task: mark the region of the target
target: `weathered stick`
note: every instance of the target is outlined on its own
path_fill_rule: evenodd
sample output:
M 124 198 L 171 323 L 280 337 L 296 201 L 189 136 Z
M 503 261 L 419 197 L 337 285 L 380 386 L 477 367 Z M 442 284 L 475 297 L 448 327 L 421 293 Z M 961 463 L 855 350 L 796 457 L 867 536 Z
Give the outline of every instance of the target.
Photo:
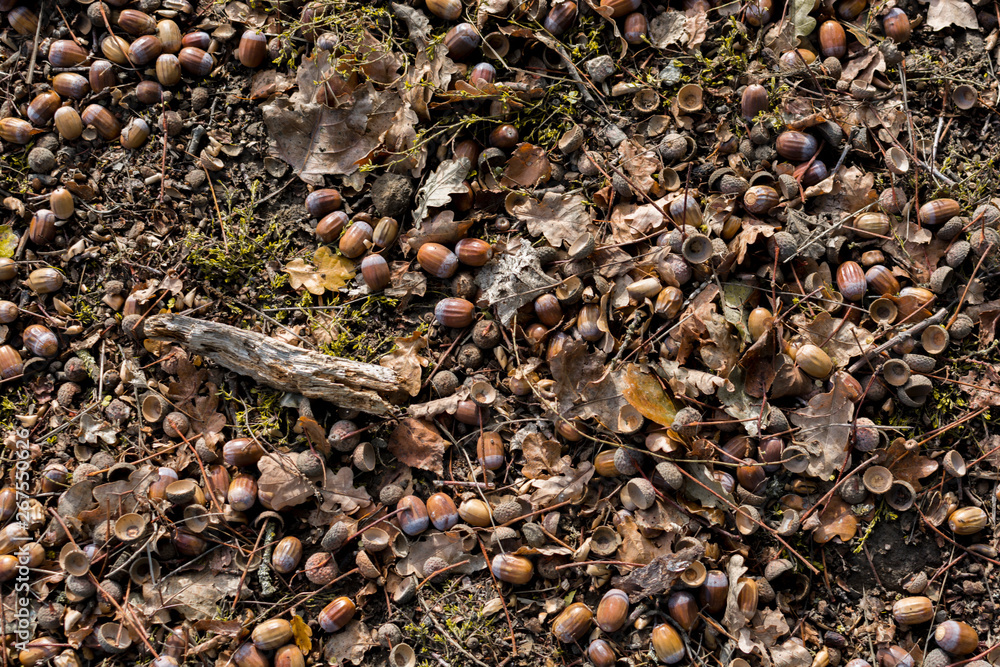
M 257 333 L 222 324 L 187 317 L 166 314 L 150 317 L 144 324 L 145 335 L 152 339 L 179 343 L 191 352 L 205 356 L 228 369 L 280 390 L 325 400 L 337 406 L 377 415 L 393 415 L 398 411 L 381 396 L 379 392 L 392 392 L 399 388 L 398 376 L 392 369 L 304 350 Z

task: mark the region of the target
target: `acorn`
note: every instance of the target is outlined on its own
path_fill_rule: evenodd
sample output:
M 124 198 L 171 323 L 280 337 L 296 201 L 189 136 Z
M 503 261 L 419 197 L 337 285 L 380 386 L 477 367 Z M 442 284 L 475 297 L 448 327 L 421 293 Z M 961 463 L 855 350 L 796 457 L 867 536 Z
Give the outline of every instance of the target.
M 242 34 L 237 51 L 237 57 L 241 63 L 248 68 L 255 68 L 261 65 L 267 53 L 267 38 L 262 34 L 254 30 L 247 30 Z
M 270 667 L 269 659 L 265 654 L 252 643 L 248 642 L 240 646 L 232 655 L 233 660 L 238 667 Z
M 589 631 L 593 618 L 593 612 L 583 603 L 577 602 L 569 605 L 553 620 L 552 627 L 553 635 L 563 643 L 572 643 L 578 641 Z
M 461 15 L 463 8 L 461 0 L 426 0 L 426 7 L 431 13 L 440 18 L 449 21 L 458 19 Z
M 883 265 L 875 265 L 868 269 L 865 274 L 865 278 L 869 289 L 876 295 L 888 295 L 892 296 L 900 293 L 900 284 L 890 270 Z
M 35 324 L 26 327 L 22 333 L 22 337 L 25 348 L 35 356 L 46 357 L 53 357 L 58 354 L 59 346 L 58 340 L 55 334 L 43 325 Z
M 426 506 L 431 522 L 436 529 L 443 531 L 449 530 L 459 522 L 459 516 L 457 507 L 451 497 L 446 494 L 438 492 L 432 495 L 427 499 Z
M 919 223 L 923 225 L 938 226 L 943 224 L 960 213 L 961 209 L 959 204 L 955 199 L 943 198 L 930 201 L 920 207 L 917 215 Z
M 311 217 L 320 218 L 338 209 L 340 209 L 343 203 L 343 199 L 338 190 L 331 188 L 322 188 L 314 191 L 308 194 L 305 201 L 305 206 L 307 211 Z
M 465 238 L 459 240 L 455 245 L 455 253 L 462 264 L 473 267 L 480 267 L 485 265 L 493 256 L 493 248 L 489 243 L 481 239 L 473 238 Z
M 489 142 L 491 146 L 503 149 L 509 149 L 513 148 L 517 145 L 519 138 L 519 134 L 517 128 L 511 124 L 502 124 L 495 128 L 489 135 Z
M 23 371 L 23 364 L 19 352 L 9 345 L 4 345 L 0 347 L 0 379 L 9 379 L 21 375 Z
M 956 655 L 964 655 L 974 652 L 978 647 L 979 641 L 978 634 L 971 626 L 963 622 L 948 620 L 935 627 L 934 638 L 940 648 L 949 653 Z
M 392 244 L 397 237 L 399 229 L 399 225 L 396 219 L 389 217 L 381 217 L 375 226 L 372 236 L 372 242 L 380 248 L 385 248 Z
M 81 118 L 78 112 L 72 107 L 65 106 L 58 109 L 55 113 L 53 118 L 55 127 L 60 136 L 64 139 L 70 141 L 74 140 L 80 137 L 83 132 L 84 126 Z M 0 136 L 2 136 L 2 128 L 0 128 Z
M 850 301 L 860 301 L 865 296 L 867 285 L 865 273 L 859 264 L 853 261 L 848 261 L 841 263 L 837 270 L 836 278 L 839 290 L 844 297 Z
M 354 603 L 347 597 L 338 597 L 328 604 L 320 613 L 318 617 L 320 625 L 325 632 L 335 632 L 345 627 L 354 617 L 356 610 Z
M 820 50 L 824 58 L 830 57 L 841 58 L 846 54 L 847 46 L 846 32 L 844 28 L 838 21 L 833 20 L 829 20 L 822 23 L 819 33 Z
M 223 459 L 227 464 L 237 466 L 254 466 L 264 455 L 264 450 L 255 440 L 248 438 L 235 438 L 225 443 L 223 447 Z
M 828 174 L 827 168 L 824 162 L 817 159 L 810 163 L 806 163 L 796 167 L 793 173 L 793 177 L 800 180 L 804 187 L 808 187 L 816 184 L 827 178 Z
M 504 465 L 504 447 L 502 438 L 497 432 L 484 432 L 479 438 L 477 442 L 477 458 L 479 463 L 487 470 L 496 470 L 500 468 Z
M 819 146 L 818 140 L 811 135 L 802 132 L 794 131 L 786 131 L 777 136 L 775 143 L 775 147 L 780 156 L 796 162 L 804 162 L 810 159 L 816 152 Z
M 85 126 L 92 126 L 105 141 L 110 141 L 118 137 L 121 131 L 121 126 L 117 119 L 113 116 L 109 110 L 97 104 L 91 104 L 85 108 L 81 115 L 81 120 Z
M 461 61 L 468 57 L 479 46 L 482 41 L 478 31 L 471 23 L 463 22 L 452 27 L 446 34 L 444 38 L 444 43 L 448 48 L 448 55 L 452 60 Z
M 693 594 L 687 591 L 678 591 L 671 594 L 667 601 L 667 605 L 668 613 L 672 619 L 679 624 L 684 631 L 689 632 L 696 626 L 699 619 L 698 616 L 699 606 Z
M 549 328 L 554 327 L 562 320 L 563 314 L 558 298 L 551 294 L 542 294 L 534 301 L 534 308 L 535 312 L 542 324 Z
M 55 269 L 49 267 L 45 267 L 34 270 L 30 273 L 26 282 L 27 286 L 34 292 L 41 295 L 56 292 L 63 286 L 64 280 L 62 273 Z
M 273 663 L 274 667 L 305 667 L 305 658 L 299 647 L 294 644 L 289 644 L 278 649 L 275 654 Z
M 203 77 L 208 75 L 212 70 L 214 66 L 214 60 L 212 56 L 203 50 L 196 47 L 186 46 L 179 51 L 178 58 L 181 66 L 184 71 L 196 77 Z
M 463 502 L 459 507 L 459 516 L 463 521 L 471 526 L 478 527 L 487 527 L 491 525 L 491 507 L 484 501 L 476 498 L 472 498 Z
M 439 323 L 445 326 L 453 328 L 463 328 L 468 326 L 473 323 L 475 306 L 471 302 L 460 298 L 449 297 L 443 299 L 436 304 L 434 312 L 435 317 Z
M 137 38 L 128 48 L 128 55 L 131 62 L 137 66 L 144 66 L 154 61 L 162 52 L 162 46 L 158 38 L 154 35 L 144 35 Z
M 420 533 L 427 529 L 430 523 L 427 507 L 419 497 L 412 495 L 402 497 L 397 506 L 397 510 L 402 510 L 398 516 L 398 522 L 401 530 L 408 535 L 412 536 Z
M 611 9 L 610 18 L 620 18 L 638 10 L 642 0 L 601 0 L 600 7 Z
M 767 332 L 772 327 L 774 319 L 773 315 L 768 309 L 761 307 L 757 307 L 748 315 L 748 330 L 753 340 L 757 340 Z
M 293 631 L 290 622 L 284 619 L 271 619 L 261 623 L 255 627 L 251 635 L 251 639 L 256 647 L 261 650 L 271 650 L 277 648 L 286 644 L 293 639 Z
M 363 279 L 370 291 L 374 292 L 382 290 L 390 284 L 391 280 L 391 272 L 389 266 L 383 256 L 375 254 L 367 256 L 362 260 L 361 269 Z
M 15 321 L 18 317 L 19 313 L 19 309 L 16 304 L 10 301 L 0 300 L 0 324 L 9 324 Z
M 956 509 L 948 518 L 948 524 L 950 529 L 957 535 L 971 535 L 980 531 L 986 527 L 988 523 L 988 516 L 984 510 L 977 507 L 972 506 Z
M 150 80 L 145 80 L 138 83 L 135 89 L 136 98 L 143 104 L 152 105 L 161 102 L 163 98 L 163 88 L 158 82 Z
M 203 540 L 195 535 L 186 531 L 176 530 L 173 534 L 172 544 L 178 553 L 182 555 L 191 557 L 203 554 L 207 547 L 207 543 Z
M 73 195 L 70 191 L 63 187 L 58 187 L 50 193 L 49 200 L 49 206 L 56 218 L 63 220 L 69 219 L 73 215 L 75 208 Z
M 23 6 L 18 6 L 9 11 L 7 17 L 12 28 L 19 34 L 33 37 L 38 28 L 38 16 L 27 7 Z
M 903 43 L 909 40 L 911 35 L 911 23 L 905 12 L 899 8 L 893 8 L 888 11 L 883 19 L 883 33 L 890 39 L 899 44 Z
M 522 556 L 517 556 L 509 554 L 498 554 L 491 560 L 491 571 L 496 578 L 502 581 L 518 585 L 522 585 L 528 583 L 532 578 L 534 572 L 534 568 L 532 563 L 529 559 Z
M 646 38 L 648 30 L 648 23 L 646 17 L 641 12 L 635 12 L 626 16 L 624 21 L 622 33 L 627 43 L 634 45 L 640 45 L 646 43 Z
M 364 254 L 367 250 L 366 242 L 370 242 L 372 237 L 372 227 L 366 222 L 359 220 L 355 220 L 340 239 L 339 248 L 342 254 L 346 257 L 353 259 L 357 258 Z
M 469 83 L 477 88 L 482 88 L 484 84 L 490 84 L 495 80 L 496 70 L 491 64 L 483 62 L 475 65 L 470 72 L 469 77 Z
M 0 138 L 13 144 L 24 145 L 30 142 L 33 133 L 31 124 L 24 120 L 12 117 L 0 119 Z
M 436 243 L 423 243 L 417 251 L 417 261 L 425 271 L 438 278 L 445 279 L 452 277 L 458 269 L 459 262 L 458 257 L 443 245 Z
M 610 589 L 602 598 L 598 605 L 595 620 L 598 627 L 606 633 L 614 633 L 623 627 L 627 619 L 630 605 L 628 595 L 620 589 Z
M 90 86 L 87 78 L 79 74 L 70 72 L 62 72 L 54 76 L 52 80 L 52 87 L 55 92 L 62 96 L 77 100 L 83 99 L 90 91 Z
M 855 220 L 853 226 L 858 237 L 863 239 L 887 237 L 890 227 L 890 220 L 889 216 L 883 213 L 874 212 L 861 214 Z
M 144 119 L 137 117 L 131 119 L 121 131 L 120 138 L 120 142 L 123 148 L 130 149 L 136 149 L 141 147 L 146 141 L 150 134 L 150 128 Z
M 120 12 L 118 19 L 118 26 L 123 30 L 131 35 L 136 36 L 149 35 L 156 32 L 157 27 L 156 20 L 144 12 L 132 9 L 125 9 Z
M 818 379 L 824 379 L 832 372 L 833 363 L 829 355 L 818 346 L 811 344 L 805 344 L 800 347 L 797 352 L 795 358 L 795 363 L 804 371 L 811 376 Z
M 674 664 L 681 661 L 685 655 L 685 648 L 683 640 L 680 635 L 674 627 L 667 623 L 656 625 L 652 632 L 651 643 L 658 659 L 667 664 Z
M 569 0 L 552 5 L 543 23 L 544 29 L 555 36 L 559 36 L 569 29 L 575 20 L 578 12 L 577 3 Z
M 604 332 L 599 326 L 600 310 L 598 304 L 586 304 L 581 307 L 577 317 L 577 329 L 583 339 L 590 342 L 595 342 L 603 338 Z
M 168 54 L 177 54 L 183 45 L 182 35 L 178 26 L 173 20 L 167 19 L 163 19 L 158 22 L 156 26 L 156 33 L 161 43 L 163 53 Z
M 931 620 L 934 615 L 933 605 L 930 599 L 924 596 L 914 596 L 905 598 L 898 600 L 893 604 L 892 611 L 893 617 L 897 623 L 905 625 L 915 625 L 925 623 Z
M 839 0 L 835 5 L 835 9 L 837 16 L 843 20 L 851 21 L 857 18 L 867 5 L 867 0 Z
M 173 86 L 180 82 L 182 74 L 180 62 L 175 54 L 165 53 L 158 56 L 155 66 L 156 77 L 160 84 L 164 86 Z
M 760 113 L 768 110 L 768 94 L 767 90 L 764 86 L 755 83 L 749 85 L 745 88 L 741 98 L 741 110 L 742 116 L 745 120 L 750 121 L 757 117 Z
M 53 41 L 49 49 L 48 58 L 50 63 L 55 67 L 74 67 L 83 63 L 88 59 L 88 53 L 86 49 L 74 41 L 66 39 Z
M 28 236 L 33 243 L 39 246 L 44 246 L 50 244 L 55 237 L 56 231 L 55 225 L 56 217 L 52 210 L 44 209 L 39 209 L 33 216 L 29 225 Z
M 272 564 L 275 570 L 282 574 L 287 574 L 293 571 L 298 565 L 301 560 L 303 553 L 303 549 L 301 541 L 297 537 L 291 536 L 286 536 L 279 541 L 275 547 L 272 554 Z
M 228 487 L 227 496 L 227 501 L 234 510 L 241 511 L 246 511 L 253 507 L 256 502 L 257 496 L 257 487 L 256 480 L 250 475 L 241 475 L 234 476 Z
M 594 665 L 594 667 L 613 667 L 616 661 L 616 657 L 614 651 L 609 643 L 603 639 L 594 639 L 589 645 L 587 651 L 587 656 Z
M 729 583 L 728 578 L 724 572 L 717 570 L 711 570 L 707 572 L 706 578 L 701 590 L 701 598 L 709 613 L 715 614 L 719 613 L 725 609 L 729 588 Z
M 756 185 L 747 189 L 743 196 L 743 200 L 744 208 L 748 211 L 755 214 L 766 214 L 772 210 L 779 202 L 780 198 L 778 192 L 772 187 L 765 185 Z
M 46 125 L 53 117 L 55 113 L 61 106 L 61 99 L 58 93 L 52 89 L 41 93 L 34 98 L 28 106 L 26 113 L 27 118 L 33 125 L 40 126 Z
M 746 5 L 745 19 L 748 24 L 755 27 L 759 27 L 770 22 L 773 8 L 773 4 L 772 0 L 753 0 Z
M 17 270 L 15 262 L 10 258 L 0 257 L 0 281 L 8 281 L 14 279 L 17 275 Z
M 346 213 L 342 211 L 334 211 L 323 216 L 316 225 L 315 233 L 322 243 L 332 243 L 338 239 L 348 221 L 348 217 Z

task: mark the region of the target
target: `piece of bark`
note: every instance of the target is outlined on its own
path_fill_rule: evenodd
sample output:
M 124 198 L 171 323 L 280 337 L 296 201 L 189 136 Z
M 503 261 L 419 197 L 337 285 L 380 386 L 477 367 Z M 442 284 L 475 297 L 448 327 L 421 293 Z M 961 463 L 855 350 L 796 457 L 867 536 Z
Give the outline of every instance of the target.
M 377 415 L 394 415 L 399 411 L 379 394 L 400 389 L 396 372 L 383 366 L 350 360 L 301 349 L 257 333 L 222 324 L 187 317 L 164 314 L 148 318 L 144 324 L 144 334 L 151 339 L 178 343 L 191 352 L 205 356 L 226 368 L 277 389 L 327 401 L 337 406 Z

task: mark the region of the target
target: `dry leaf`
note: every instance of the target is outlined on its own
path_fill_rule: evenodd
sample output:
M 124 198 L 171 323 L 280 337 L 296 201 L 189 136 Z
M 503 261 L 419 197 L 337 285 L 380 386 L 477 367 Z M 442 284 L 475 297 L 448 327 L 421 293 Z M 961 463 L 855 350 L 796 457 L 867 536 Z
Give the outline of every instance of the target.
M 369 506 L 372 502 L 371 497 L 363 487 L 355 487 L 353 483 L 354 477 L 354 470 L 349 466 L 344 466 L 334 475 L 327 473 L 322 488 L 319 492 L 323 499 L 320 509 L 330 512 L 338 509 L 347 514 L 352 514 L 361 508 Z
M 526 241 L 515 247 L 508 247 L 508 251 L 497 256 L 482 268 L 476 277 L 476 285 L 483 289 L 482 299 L 491 307 L 496 307 L 497 316 L 504 325 L 508 325 L 519 308 L 535 299 L 542 289 L 552 287 L 557 281 L 543 271 L 541 267 L 537 249 L 533 248 Z
M 200 572 L 189 572 L 158 579 L 155 585 L 148 583 L 144 584 L 142 592 L 143 612 L 150 617 L 160 610 L 168 608 L 191 621 L 215 618 L 218 602 L 224 598 L 232 597 L 237 593 L 242 573 L 215 573 L 207 569 Z
M 629 364 L 625 367 L 622 377 L 622 392 L 625 399 L 643 416 L 663 426 L 671 426 L 677 413 L 677 408 L 662 388 L 655 375 L 636 364 Z
M 809 402 L 807 408 L 791 412 L 791 422 L 800 428 L 796 436 L 796 444 L 806 452 L 808 464 L 804 474 L 826 480 L 836 473 L 843 464 L 847 456 L 854 406 L 850 398 L 848 389 L 841 383 L 834 383 L 830 392 L 816 395 Z
M 324 648 L 324 657 L 329 665 L 341 665 L 345 659 L 356 665 L 361 664 L 367 651 L 377 645 L 371 638 L 371 631 L 361 620 L 352 620 L 346 627 L 326 638 Z
M 932 474 L 940 468 L 937 461 L 921 455 L 917 452 L 905 449 L 905 438 L 897 438 L 890 445 L 886 453 L 888 463 L 887 466 L 892 473 L 894 479 L 908 483 L 919 493 L 923 488 L 919 480 Z
M 583 194 L 559 194 L 552 192 L 546 192 L 541 201 L 518 193 L 512 193 L 505 199 L 505 206 L 508 213 L 525 222 L 530 235 L 535 237 L 543 235 L 551 246 L 558 248 L 565 243 L 567 246 L 586 232 L 597 233 L 592 217 L 585 204 Z
M 660 364 L 663 371 L 662 375 L 667 381 L 674 393 L 691 397 L 696 397 L 700 395 L 713 395 L 720 386 L 725 382 L 723 378 L 713 374 L 702 371 L 689 369 L 672 360 L 661 358 Z
M 307 655 L 311 651 L 312 645 L 311 638 L 312 634 L 312 630 L 299 615 L 293 615 L 291 622 L 292 631 L 295 643 L 302 652 Z
M 314 496 L 316 488 L 298 469 L 293 456 L 279 452 L 272 452 L 261 458 L 257 463 L 260 474 L 258 482 L 258 489 L 261 496 L 271 496 L 270 503 L 275 511 L 279 511 L 284 508 L 302 504 Z
M 551 165 L 543 148 L 527 143 L 520 143 L 506 164 L 500 186 L 511 188 L 518 186 L 526 188 L 531 188 L 548 180 L 551 175 Z
M 578 501 L 583 498 L 588 483 L 595 473 L 595 469 L 590 462 L 584 461 L 575 469 L 571 467 L 563 474 L 543 480 L 535 480 L 530 484 L 535 490 L 531 497 L 532 505 L 537 508 L 544 508 L 562 502 L 570 500 Z
M 388 451 L 401 462 L 412 467 L 416 467 L 439 475 L 443 475 L 443 457 L 448 444 L 440 434 L 431 422 L 409 417 L 399 422 L 388 441 Z
M 395 339 L 395 349 L 380 359 L 379 364 L 397 371 L 401 387 L 412 396 L 416 396 L 420 393 L 422 369 L 428 366 L 431 360 L 418 354 L 428 347 L 427 337 L 418 331 L 407 337 L 399 337 Z
M 643 599 L 652 597 L 668 591 L 679 577 L 692 563 L 700 558 L 704 551 L 702 545 L 686 547 L 675 554 L 663 555 L 659 556 L 643 567 L 637 569 L 626 576 L 614 578 L 612 583 L 615 587 L 624 591 L 628 594 L 631 602 L 635 604 Z
M 451 201 L 451 194 L 462 194 L 467 192 L 464 182 L 471 168 L 471 163 L 468 158 L 463 157 L 456 160 L 448 160 L 442 161 L 436 170 L 429 175 L 424 184 L 418 191 L 416 197 L 416 208 L 413 212 L 413 218 L 417 227 L 428 214 L 429 209 L 447 206 Z
M 346 286 L 347 282 L 355 276 L 354 263 L 350 260 L 338 254 L 334 254 L 327 245 L 318 249 L 314 256 L 315 266 L 310 265 L 300 258 L 295 259 L 285 266 L 284 271 L 289 274 L 289 283 L 292 288 L 297 290 L 304 287 L 312 294 L 321 295 L 328 290 L 336 291 Z
M 571 461 L 570 457 L 561 457 L 561 445 L 557 441 L 546 439 L 539 432 L 534 432 L 527 435 L 522 442 L 521 447 L 526 463 L 520 472 L 529 479 L 543 479 L 555 475 L 561 474 L 570 467 Z
M 975 8 L 969 3 L 962 0 L 930 0 L 927 16 L 927 24 L 932 30 L 938 31 L 953 25 L 974 30 L 979 30 Z
M 840 496 L 835 494 L 819 518 L 821 524 L 813 533 L 813 540 L 820 544 L 824 544 L 837 537 L 844 544 L 854 537 L 857 531 L 857 520 L 852 511 L 851 506 L 844 501 Z

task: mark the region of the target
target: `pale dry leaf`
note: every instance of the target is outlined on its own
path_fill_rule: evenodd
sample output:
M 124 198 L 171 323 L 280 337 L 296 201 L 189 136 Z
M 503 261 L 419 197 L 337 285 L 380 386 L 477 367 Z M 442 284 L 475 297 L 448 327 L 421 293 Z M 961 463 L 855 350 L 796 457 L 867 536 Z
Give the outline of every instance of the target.
M 363 487 L 355 487 L 353 483 L 354 479 L 354 472 L 350 466 L 344 466 L 334 475 L 327 473 L 322 487 L 319 492 L 323 499 L 320 508 L 325 511 L 333 511 L 338 509 L 347 514 L 352 514 L 360 508 L 367 507 L 372 501 L 370 496 Z
M 954 25 L 973 30 L 979 29 L 975 8 L 969 3 L 962 0 L 930 0 L 927 16 L 927 25 L 935 32 Z
M 527 435 L 521 444 L 522 452 L 525 458 L 526 463 L 520 472 L 529 479 L 542 479 L 555 475 L 561 474 L 570 467 L 571 461 L 568 457 L 561 457 L 561 444 L 554 440 L 547 439 L 539 433 L 535 432 Z
M 427 16 L 419 10 L 409 6 L 393 2 L 391 6 L 394 13 L 402 18 L 407 27 L 410 40 L 420 49 L 426 46 L 430 37 L 431 29 L 430 22 Z
M 336 291 L 346 286 L 347 282 L 355 276 L 354 263 L 350 260 L 338 254 L 334 254 L 328 246 L 322 246 L 316 252 L 313 259 L 315 266 L 308 264 L 301 258 L 297 258 L 288 263 L 282 271 L 289 273 L 289 284 L 292 288 L 297 290 L 303 287 L 312 294 L 321 295 L 328 291 Z
M 451 195 L 467 192 L 464 182 L 471 169 L 471 161 L 464 156 L 456 160 L 448 160 L 442 161 L 437 169 L 429 175 L 422 187 L 418 191 L 416 197 L 416 207 L 413 213 L 413 219 L 418 226 L 428 214 L 429 209 L 447 206 L 451 201 Z
M 593 223 L 593 217 L 587 209 L 583 195 L 579 194 L 560 194 L 546 191 L 541 201 L 513 192 L 505 199 L 505 206 L 508 213 L 525 222 L 530 235 L 534 237 L 543 235 L 552 246 L 558 248 L 564 244 L 569 245 L 586 232 L 596 233 L 597 230 Z
M 687 547 L 675 553 L 659 555 L 648 563 L 625 576 L 615 577 L 612 581 L 614 586 L 627 593 L 631 602 L 635 604 L 644 599 L 653 597 L 669 590 L 682 573 L 690 567 L 692 563 L 700 558 L 704 552 L 704 547 L 700 545 Z
M 717 395 L 724 406 L 724 411 L 742 424 L 748 435 L 756 437 L 760 427 L 765 429 L 770 422 L 771 409 L 769 404 L 747 394 L 745 384 L 746 374 L 743 368 L 737 367 L 731 371 L 725 381 L 717 390 Z
M 279 511 L 284 508 L 301 504 L 314 497 L 316 488 L 306 477 L 299 472 L 294 457 L 281 452 L 272 452 L 261 458 L 257 463 L 260 474 L 258 481 L 258 489 L 261 496 L 271 496 L 271 504 L 275 511 Z
M 531 485 L 535 490 L 531 496 L 531 504 L 537 508 L 544 508 L 562 502 L 570 500 L 578 501 L 583 498 L 588 483 L 596 472 L 591 462 L 583 461 L 578 468 L 569 468 L 565 473 L 542 480 L 532 480 Z
M 539 251 L 525 241 L 516 247 L 509 247 L 508 252 L 497 255 L 480 270 L 476 277 L 476 283 L 483 291 L 482 298 L 490 306 L 495 308 L 500 322 L 505 325 L 509 325 L 519 308 L 533 301 L 539 294 L 555 285 L 557 281 L 542 270 L 539 258 Z
M 378 645 L 372 640 L 371 631 L 361 620 L 352 620 L 348 625 L 339 631 L 325 638 L 324 655 L 328 665 L 343 664 L 344 659 L 355 665 L 359 665 L 364 661 L 364 657 L 368 650 Z
M 166 577 L 153 583 L 147 583 L 143 585 L 142 605 L 144 614 L 150 617 L 163 608 L 168 608 L 189 620 L 193 621 L 214 618 L 217 613 L 217 606 L 220 600 L 234 596 L 239 588 L 242 573 L 215 573 L 207 569 L 193 573 L 188 572 Z
M 432 557 L 440 558 L 450 565 L 469 559 L 468 563 L 452 568 L 449 572 L 468 574 L 484 569 L 487 565 L 481 553 L 467 554 L 465 543 L 466 533 L 455 531 L 437 532 L 415 539 L 410 543 L 407 555 L 396 563 L 395 570 L 400 576 L 416 576 L 423 577 L 425 573 L 424 567 L 427 560 Z
M 738 597 L 740 590 L 746 583 L 740 581 L 748 569 L 744 564 L 744 557 L 738 553 L 730 557 L 727 567 L 727 577 L 730 582 L 739 582 L 738 584 L 730 585 L 728 589 L 726 607 L 723 618 L 723 623 L 730 633 L 736 634 L 741 629 L 746 626 L 748 619 L 739 606 Z
M 817 23 L 815 18 L 811 16 L 814 6 L 813 0 L 793 0 L 791 14 L 792 22 L 794 25 L 796 37 L 804 37 L 810 35 L 816 27 Z
M 658 185 L 654 176 L 663 166 L 658 156 L 654 151 L 636 146 L 632 141 L 626 141 L 619 145 L 618 150 L 621 160 L 621 166 L 629 176 L 631 181 L 644 193 L 648 193 Z
M 400 386 L 412 396 L 419 394 L 421 386 L 421 370 L 429 365 L 430 360 L 419 354 L 428 348 L 428 342 L 425 335 L 418 331 L 407 337 L 396 337 L 395 342 L 395 348 L 389 353 L 380 358 L 379 363 L 383 366 L 395 370 L 400 380 Z
M 665 378 L 675 394 L 684 395 L 690 397 L 707 396 L 714 395 L 718 388 L 724 384 L 725 380 L 717 375 L 694 369 L 689 369 L 672 360 L 661 358 L 660 363 Z
M 796 328 L 807 336 L 810 342 L 821 347 L 831 358 L 837 367 L 842 368 L 848 365 L 853 358 L 860 356 L 873 347 L 875 343 L 874 335 L 865 329 L 848 321 L 833 317 L 825 310 L 814 317 L 809 317 L 799 314 L 792 316 L 792 322 Z
M 687 26 L 687 19 L 682 11 L 668 10 L 655 16 L 649 23 L 648 34 L 650 42 L 655 48 L 665 49 L 671 46 L 684 46 L 691 38 Z
M 804 474 L 826 480 L 836 473 L 843 464 L 847 456 L 854 406 L 847 387 L 842 383 L 834 383 L 830 392 L 816 395 L 811 399 L 806 407 L 791 413 L 791 422 L 800 429 L 796 434 L 795 443 L 805 451 L 808 463 Z
M 101 441 L 108 445 L 114 444 L 118 435 L 115 430 L 111 425 L 89 413 L 84 413 L 80 419 L 80 424 L 78 436 L 81 443 L 96 444 Z
M 707 12 L 703 10 L 695 8 L 685 10 L 686 22 L 686 29 L 688 36 L 687 47 L 688 51 L 696 49 L 706 40 L 709 23 L 709 18 Z
M 324 175 L 346 175 L 354 173 L 359 167 L 381 143 L 381 137 L 391 126 L 395 115 L 403 100 L 393 91 L 376 91 L 370 82 L 353 91 L 353 105 L 335 109 L 312 101 L 300 91 L 289 97 L 279 96 L 261 107 L 270 142 L 272 155 L 288 163 L 303 181 L 321 187 Z
M 443 472 L 443 458 L 448 444 L 440 434 L 432 422 L 409 417 L 401 420 L 392 433 L 388 442 L 388 451 L 401 462 L 409 466 L 432 472 L 440 476 Z
M 783 643 L 779 646 L 771 646 L 770 652 L 774 667 L 810 667 L 813 661 L 809 650 L 800 644 L 790 640 Z

